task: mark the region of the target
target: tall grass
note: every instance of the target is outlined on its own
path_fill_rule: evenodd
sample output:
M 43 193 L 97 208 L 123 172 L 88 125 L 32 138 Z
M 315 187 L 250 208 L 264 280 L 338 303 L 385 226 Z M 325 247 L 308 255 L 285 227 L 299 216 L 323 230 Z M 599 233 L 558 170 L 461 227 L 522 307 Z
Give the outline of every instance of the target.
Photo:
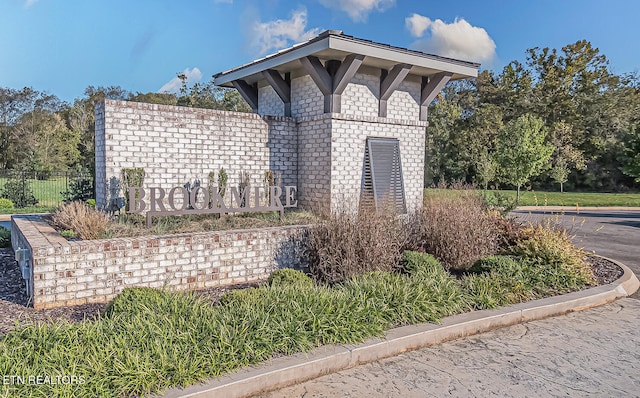
M 536 279 L 539 270 L 534 267 L 523 267 L 521 260 L 489 260 L 473 268 L 474 272 L 458 280 L 447 273 L 440 262 L 428 254 L 406 251 L 402 257 L 403 272 L 374 271 L 353 277 L 332 287 L 316 285 L 298 271 L 279 271 L 263 286 L 230 292 L 223 295 L 218 305 L 212 305 L 193 293 L 173 293 L 145 288 L 129 288 L 111 302 L 102 318 L 77 324 L 61 323 L 25 326 L 0 338 L 0 375 L 71 376 L 84 382 L 70 384 L 0 385 L 0 395 L 22 397 L 63 396 L 90 396 L 125 397 L 160 393 L 168 387 L 184 386 L 277 356 L 308 350 L 323 344 L 354 344 L 373 336 L 381 336 L 389 327 L 420 322 L 436 322 L 443 317 L 475 308 L 492 308 L 543 294 L 542 290 L 530 291 L 530 286 L 540 287 L 546 279 Z M 560 288 L 554 284 L 547 292 Z

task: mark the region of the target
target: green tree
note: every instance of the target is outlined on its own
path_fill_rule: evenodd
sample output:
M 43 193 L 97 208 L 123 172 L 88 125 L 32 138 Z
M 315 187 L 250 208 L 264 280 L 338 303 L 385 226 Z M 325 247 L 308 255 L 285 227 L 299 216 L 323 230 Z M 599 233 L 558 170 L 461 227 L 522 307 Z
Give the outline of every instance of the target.
M 499 167 L 502 180 L 517 187 L 517 193 L 516 202 L 519 202 L 521 186 L 528 182 L 530 178 L 539 174 L 547 164 L 554 150 L 553 146 L 545 143 L 547 132 L 541 119 L 528 113 L 516 119 L 509 122 L 498 132 L 498 138 L 494 158 Z
M 476 166 L 477 174 L 476 172 L 477 180 L 483 185 L 486 194 L 490 182 L 496 177 L 498 168 L 496 163 L 492 156 L 485 150 L 480 156 L 477 162 Z
M 640 182 L 640 124 L 636 128 L 631 130 L 625 137 L 623 155 L 621 158 L 622 167 L 621 168 L 624 174 L 635 178 L 635 182 Z
M 559 122 L 554 125 L 548 140 L 554 148 L 554 151 L 551 158 L 551 169 L 549 175 L 554 181 L 560 184 L 560 191 L 564 193 L 564 185 L 568 180 L 569 176 L 573 170 L 583 170 L 586 166 L 585 159 L 582 151 L 573 145 L 574 135 L 572 132 L 572 126 L 564 122 Z
M 437 183 L 441 180 L 454 180 L 464 176 L 464 172 L 458 167 L 459 153 L 452 138 L 456 136 L 456 126 L 462 114 L 462 107 L 453 99 L 448 97 L 445 89 L 445 93 L 439 94 L 434 102 L 429 108 L 428 117 L 429 125 L 426 131 L 426 138 L 425 143 L 426 147 L 425 168 L 425 187 Z
M 142 93 L 139 92 L 131 95 L 128 100 L 135 102 L 141 102 L 154 104 L 165 105 L 170 105 L 174 106 L 177 105 L 178 99 L 176 95 L 171 93 L 152 93 L 154 92 Z

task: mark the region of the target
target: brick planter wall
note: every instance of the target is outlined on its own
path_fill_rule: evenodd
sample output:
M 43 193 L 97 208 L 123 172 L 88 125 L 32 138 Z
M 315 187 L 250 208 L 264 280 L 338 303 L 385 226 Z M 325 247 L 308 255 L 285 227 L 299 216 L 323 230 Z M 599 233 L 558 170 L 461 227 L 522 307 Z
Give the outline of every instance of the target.
M 264 280 L 278 267 L 289 266 L 301 266 L 291 239 L 303 231 L 306 226 L 294 226 L 157 236 L 79 241 L 68 241 L 61 236 L 39 216 L 12 216 L 12 241 L 15 249 L 28 247 L 31 251 L 31 293 L 34 308 L 44 308 L 93 303 L 107 302 L 121 292 L 125 287 L 140 286 L 159 288 L 166 286 L 174 290 L 191 290 Z

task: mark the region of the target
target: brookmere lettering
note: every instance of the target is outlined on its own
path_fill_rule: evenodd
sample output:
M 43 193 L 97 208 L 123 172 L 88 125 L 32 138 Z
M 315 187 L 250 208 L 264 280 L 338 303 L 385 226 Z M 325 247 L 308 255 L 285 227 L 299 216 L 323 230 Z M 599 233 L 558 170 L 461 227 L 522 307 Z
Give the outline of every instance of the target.
M 252 212 L 279 211 L 282 218 L 285 208 L 297 208 L 297 186 L 285 186 L 284 190 L 279 186 L 269 186 L 269 203 L 261 206 L 261 198 L 266 197 L 264 187 L 245 187 L 241 190 L 235 187 L 230 188 L 230 198 L 229 205 L 227 205 L 215 186 L 211 187 L 198 186 L 190 190 L 182 186 L 171 188 L 168 192 L 164 189 L 159 187 L 152 187 L 147 190 L 141 187 L 129 187 L 129 213 L 143 213 L 146 209 L 146 221 L 147 227 L 151 227 L 152 217 L 159 216 L 193 214 L 222 214 Z M 281 198 L 284 192 L 284 205 Z M 165 205 L 165 198 L 169 208 Z

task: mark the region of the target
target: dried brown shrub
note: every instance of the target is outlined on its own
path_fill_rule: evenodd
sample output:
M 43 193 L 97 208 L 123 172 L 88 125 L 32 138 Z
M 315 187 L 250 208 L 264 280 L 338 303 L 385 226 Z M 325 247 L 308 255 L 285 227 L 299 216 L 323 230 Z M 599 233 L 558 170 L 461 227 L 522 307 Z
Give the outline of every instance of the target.
M 500 248 L 505 249 L 517 244 L 520 241 L 527 238 L 526 231 L 526 226 L 516 219 L 503 216 L 497 211 L 490 212 L 490 218 L 494 224 L 498 235 Z
M 335 283 L 349 278 L 353 276 L 376 270 L 389 271 L 399 267 L 402 251 L 407 241 L 407 232 L 402 220 L 394 212 L 386 211 L 377 212 L 372 209 L 362 209 L 357 213 L 347 210 L 337 210 L 326 216 L 309 230 L 306 236 L 306 248 L 309 259 L 309 271 L 315 280 L 326 283 Z
M 469 190 L 453 195 L 440 195 L 436 197 L 426 198 L 423 209 L 417 212 L 411 217 L 410 228 L 411 232 L 409 248 L 429 253 L 440 259 L 447 269 L 462 271 L 472 266 L 475 261 L 487 255 L 497 254 L 500 240 L 497 228 L 481 197 L 474 190 Z
M 104 238 L 109 221 L 108 215 L 100 211 L 90 207 L 80 201 L 75 201 L 60 206 L 52 215 L 52 221 L 54 225 L 63 230 L 71 230 L 75 232 L 77 236 L 84 240 Z

